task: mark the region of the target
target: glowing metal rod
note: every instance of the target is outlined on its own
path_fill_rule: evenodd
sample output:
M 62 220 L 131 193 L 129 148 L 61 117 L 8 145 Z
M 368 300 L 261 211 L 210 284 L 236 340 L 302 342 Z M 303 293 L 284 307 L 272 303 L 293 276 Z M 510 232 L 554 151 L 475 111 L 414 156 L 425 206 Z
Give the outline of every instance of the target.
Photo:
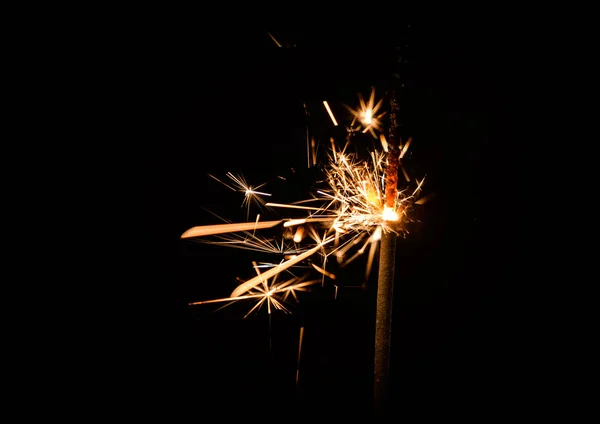
M 382 235 L 380 247 L 378 283 L 377 293 L 376 312 L 375 346 L 374 355 L 374 399 L 376 409 L 381 412 L 386 410 L 389 399 L 389 395 L 390 377 L 389 378 L 392 317 L 393 292 L 396 249 L 396 234 L 392 232 L 387 232 Z
M 390 380 L 389 372 L 390 366 L 390 355 L 392 320 L 393 292 L 396 251 L 396 232 L 391 231 L 383 233 L 380 243 L 378 283 L 376 305 L 376 321 L 374 355 L 374 407 L 377 415 L 382 416 L 388 409 Z M 388 165 L 385 172 L 385 206 L 393 208 L 398 191 L 397 187 L 400 156 L 398 152 L 401 141 L 399 133 L 399 104 L 394 89 L 390 98 L 390 120 L 388 150 L 389 150 Z

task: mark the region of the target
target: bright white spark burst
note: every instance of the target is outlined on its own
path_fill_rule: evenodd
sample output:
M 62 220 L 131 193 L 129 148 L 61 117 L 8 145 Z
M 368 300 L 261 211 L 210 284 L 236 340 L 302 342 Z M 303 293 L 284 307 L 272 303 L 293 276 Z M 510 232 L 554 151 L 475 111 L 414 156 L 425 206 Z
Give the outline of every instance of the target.
M 272 194 L 256 191 L 265 184 L 251 188 L 242 177 L 227 173 L 228 177 L 234 182 L 233 187 L 210 175 L 215 179 L 231 189 L 245 194 L 244 204 L 248 209 L 253 199 L 259 207 L 305 210 L 307 214 L 304 218 L 275 221 L 260 221 L 260 215 L 252 222 L 194 227 L 185 232 L 181 238 L 217 236 L 210 240 L 206 238 L 198 241 L 279 255 L 282 260 L 277 263 L 253 263 L 257 275 L 241 284 L 226 298 L 190 303 L 194 305 L 218 302 L 233 302 L 246 299 L 253 299 L 257 301 L 249 313 L 267 303 L 269 314 L 272 308 L 287 311 L 282 302 L 290 294 L 295 298 L 295 292 L 319 281 L 324 284 L 326 279 L 335 280 L 336 276 L 327 269 L 328 258 L 332 255 L 341 269 L 368 251 L 364 279 L 368 278 L 382 233 L 391 231 L 397 234 L 407 233 L 406 225 L 410 220 L 410 212 L 413 206 L 424 203 L 425 198 L 419 198 L 424 180 L 416 180 L 412 188 L 406 187 L 398 190 L 391 209 L 385 206 L 385 170 L 389 153 L 384 136 L 380 137 L 384 151 L 371 150 L 369 161 L 345 151 L 354 132 L 362 125 L 362 133 L 370 132 L 376 138 L 375 131 L 381 131 L 381 119 L 386 112 L 378 112 L 382 104 L 382 99 L 375 103 L 375 93 L 373 89 L 368 104 L 359 95 L 360 107 L 356 110 L 349 108 L 355 118 L 348 130 L 348 139 L 343 150 L 337 150 L 333 138 L 328 156 L 328 165 L 325 169 L 324 186 L 313 194 L 312 198 L 289 204 L 271 202 L 267 203 L 260 197 Z M 300 267 L 321 273 L 320 281 L 294 277 L 282 283 L 277 283 L 277 275 Z M 279 227 L 283 226 L 284 234 L 276 237 L 261 236 L 257 230 Z M 399 155 L 401 169 L 407 183 L 412 182 L 401 163 L 410 142 L 409 138 Z M 352 128 L 357 118 L 360 122 L 359 127 Z M 337 124 L 329 108 L 328 112 L 333 122 Z M 319 258 L 319 266 L 315 262 L 314 257 Z
M 244 193 L 244 199 L 241 206 L 246 206 L 247 210 L 246 218 L 249 219 L 250 207 L 251 203 L 253 203 L 260 207 L 264 206 L 265 203 L 261 196 L 271 196 L 271 194 L 259 191 L 257 191 L 267 183 L 263 183 L 255 187 L 250 186 L 246 181 L 242 175 L 235 175 L 229 172 L 225 175 L 232 180 L 234 184 L 230 185 L 209 174 L 209 176 L 234 191 Z
M 266 304 L 269 315 L 275 309 L 288 313 L 289 309 L 285 305 L 287 300 L 290 295 L 298 302 L 297 292 L 302 291 L 307 291 L 307 287 L 320 281 L 318 279 L 306 280 L 294 276 L 281 283 L 277 282 L 279 274 L 275 274 L 272 278 L 262 278 L 260 284 L 247 290 L 245 294 L 236 296 L 205 301 L 192 302 L 191 305 L 197 305 L 210 303 L 227 302 L 230 304 L 239 300 L 252 299 L 258 301 L 243 318 L 245 318 L 254 311 L 259 309 Z M 253 261 L 253 263 L 257 276 L 261 276 L 260 265 Z
M 352 122 L 351 127 L 355 124 L 357 119 L 363 127 L 362 133 L 370 132 L 374 138 L 377 138 L 375 131 L 382 131 L 382 123 L 381 119 L 387 114 L 386 110 L 378 114 L 378 112 L 381 107 L 383 102 L 383 98 L 381 99 L 375 104 L 375 90 L 373 87 L 368 103 L 365 102 L 361 94 L 358 95 L 360 105 L 356 110 L 346 105 L 344 105 L 352 114 L 355 118 Z

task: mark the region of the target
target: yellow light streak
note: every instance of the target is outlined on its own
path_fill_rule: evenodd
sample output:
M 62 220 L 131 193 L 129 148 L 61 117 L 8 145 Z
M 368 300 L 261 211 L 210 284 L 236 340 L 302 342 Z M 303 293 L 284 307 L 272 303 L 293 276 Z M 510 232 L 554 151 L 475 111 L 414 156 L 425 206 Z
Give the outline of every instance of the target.
M 260 229 L 271 228 L 283 222 L 281 219 L 277 221 L 249 222 L 239 223 L 219 224 L 193 227 L 185 231 L 181 236 L 182 239 L 196 237 L 200 237 L 217 234 L 227 233 Z
M 338 124 L 331 110 L 327 101 L 323 101 L 323 103 L 334 125 L 334 126 L 338 126 Z

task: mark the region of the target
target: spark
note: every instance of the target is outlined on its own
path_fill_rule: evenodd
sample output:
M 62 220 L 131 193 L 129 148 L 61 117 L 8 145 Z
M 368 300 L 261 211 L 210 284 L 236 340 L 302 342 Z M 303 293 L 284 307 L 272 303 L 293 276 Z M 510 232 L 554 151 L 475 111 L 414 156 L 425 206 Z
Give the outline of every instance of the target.
M 259 191 L 257 190 L 267 184 L 263 183 L 255 187 L 250 186 L 242 175 L 235 175 L 229 172 L 225 175 L 232 180 L 234 184 L 232 186 L 209 174 L 209 176 L 234 191 L 244 193 L 244 199 L 241 206 L 247 206 L 247 220 L 250 212 L 250 204 L 253 203 L 262 208 L 265 204 L 264 200 L 259 196 L 272 196 L 268 193 Z
M 315 264 L 312 264 L 313 268 L 324 275 L 334 280 L 336 279 L 336 275 L 322 268 Z
M 327 101 L 323 101 L 323 103 L 334 125 L 334 126 L 338 126 L 337 120 L 335 118 L 333 114 Z
M 277 46 L 281 48 L 282 46 L 280 42 L 269 32 L 268 33 L 268 34 L 273 41 Z
M 297 243 L 300 243 L 302 240 L 304 236 L 304 227 L 302 226 L 298 226 L 293 238 L 293 241 Z
M 400 159 L 402 159 L 405 155 L 412 141 L 412 137 L 409 137 L 407 141 L 404 145 L 400 155 Z
M 380 134 L 380 140 L 382 147 L 384 151 L 384 152 L 388 152 L 388 144 L 384 134 Z
M 271 228 L 283 222 L 281 219 L 277 221 L 251 222 L 238 223 L 220 224 L 200 226 L 193 227 L 185 231 L 181 236 L 182 239 L 218 234 L 260 229 Z
M 296 385 L 298 385 L 299 380 L 300 364 L 302 345 L 303 340 L 304 326 L 300 327 L 299 341 L 298 346 L 297 366 L 296 375 Z
M 373 87 L 372 89 L 368 103 L 366 104 L 360 92 L 358 96 L 360 104 L 358 108 L 354 109 L 346 105 L 344 105 L 351 113 L 355 119 L 353 124 L 357 118 L 363 127 L 363 133 L 370 132 L 373 137 L 377 138 L 375 130 L 380 131 L 382 130 L 382 124 L 381 119 L 388 113 L 385 111 L 377 114 L 383 103 L 383 98 L 381 99 L 375 104 L 375 90 Z
M 295 226 L 307 223 L 316 222 L 320 222 L 331 221 L 333 216 L 330 218 L 327 217 L 323 218 L 310 218 L 292 219 L 288 221 L 283 224 L 284 227 L 288 227 Z M 283 207 L 287 207 L 289 205 L 278 205 Z
M 420 205 L 424 204 L 428 201 L 432 199 L 434 196 L 434 194 L 432 193 L 428 195 L 419 199 L 416 201 L 415 202 L 416 205 Z
M 275 309 L 288 313 L 289 309 L 284 305 L 290 295 L 297 301 L 297 292 L 302 291 L 307 291 L 307 287 L 320 281 L 315 279 L 304 281 L 295 276 L 281 283 L 277 282 L 278 273 L 270 280 L 266 278 L 262 280 L 262 284 L 251 287 L 238 295 L 225 298 L 221 298 L 203 301 L 191 302 L 189 306 L 214 303 L 226 302 L 230 303 L 243 300 L 257 300 L 256 304 L 252 307 L 244 317 L 245 318 L 254 311 L 259 309 L 266 304 L 269 315 Z M 258 277 L 262 275 L 256 262 L 252 262 Z
M 328 240 L 297 256 L 284 262 L 253 278 L 241 284 L 231 293 L 230 297 L 236 297 L 267 280 L 269 278 L 276 275 L 307 258 L 317 252 L 321 247 L 329 242 L 333 238 L 329 238 Z
M 320 210 L 320 208 L 316 207 L 299 206 L 297 205 L 287 204 L 273 203 L 271 202 L 266 204 L 267 206 L 276 207 L 295 208 L 299 209 L 312 210 Z

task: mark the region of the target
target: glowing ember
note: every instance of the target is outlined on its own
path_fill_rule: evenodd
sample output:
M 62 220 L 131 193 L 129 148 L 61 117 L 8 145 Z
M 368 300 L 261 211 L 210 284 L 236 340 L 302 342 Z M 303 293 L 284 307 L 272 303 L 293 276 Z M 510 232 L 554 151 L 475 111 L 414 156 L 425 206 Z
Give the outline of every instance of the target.
M 386 206 L 385 205 L 383 212 L 382 217 L 384 221 L 397 221 L 400 219 L 398 213 L 392 209 Z

